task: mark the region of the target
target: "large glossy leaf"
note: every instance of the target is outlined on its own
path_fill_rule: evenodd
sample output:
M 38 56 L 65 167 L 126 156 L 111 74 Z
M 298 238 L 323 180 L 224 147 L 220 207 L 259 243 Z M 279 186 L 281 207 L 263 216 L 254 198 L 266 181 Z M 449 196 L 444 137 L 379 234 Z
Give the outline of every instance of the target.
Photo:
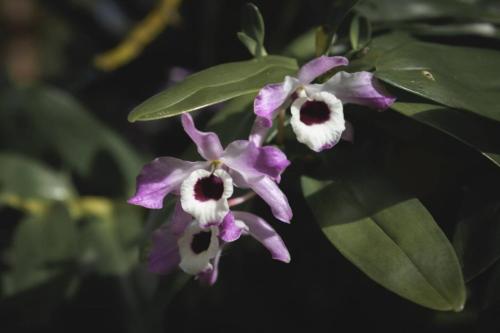
M 491 23 L 477 23 L 463 23 L 440 25 L 436 25 L 421 23 L 411 24 L 405 25 L 404 29 L 417 35 L 426 36 L 459 36 L 463 35 L 468 36 L 477 36 L 485 38 L 489 38 L 500 39 L 500 29 L 495 25 Z
M 391 0 L 368 0 L 360 2 L 356 9 L 371 20 L 379 22 L 429 19 L 444 18 L 457 18 L 484 21 L 500 22 L 500 13 L 491 10 L 472 3 L 468 3 L 458 0 Z
M 352 60 L 347 68 L 348 71 L 353 72 L 364 70 L 370 71 L 374 70 L 378 59 L 385 55 L 390 51 L 407 43 L 410 43 L 414 41 L 407 32 L 396 32 L 385 34 L 371 40 L 368 48 L 369 52 L 360 54 Z
M 0 153 L 0 196 L 8 196 L 12 195 L 27 199 L 65 200 L 71 198 L 74 194 L 73 189 L 68 179 L 36 161 L 19 155 Z
M 316 219 L 325 235 L 342 254 L 371 278 L 393 292 L 418 304 L 432 309 L 461 311 L 465 301 L 465 288 L 457 258 L 451 245 L 432 217 L 418 199 L 403 195 L 382 179 L 364 171 L 340 181 L 321 182 L 311 178 L 302 178 L 303 192 Z
M 459 110 L 448 108 L 440 105 L 427 103 L 413 103 L 397 102 L 391 108 L 404 115 L 431 126 L 447 134 L 472 147 L 480 152 L 497 166 L 500 166 L 500 123 L 487 119 Z
M 252 60 L 230 63 L 215 66 L 192 75 L 180 83 L 150 98 L 134 109 L 129 115 L 129 121 L 146 120 L 151 120 L 174 116 L 185 112 L 189 112 L 243 95 L 252 93 L 256 94 L 265 84 L 282 81 L 285 75 L 290 75 L 297 71 L 297 64 L 294 59 L 276 56 L 267 56 Z
M 463 109 L 494 120 L 500 121 L 500 109 L 498 102 L 500 87 L 500 52 L 482 49 L 449 46 L 413 41 L 408 41 L 379 56 L 375 59 L 376 76 L 386 82 L 397 87 L 453 108 Z

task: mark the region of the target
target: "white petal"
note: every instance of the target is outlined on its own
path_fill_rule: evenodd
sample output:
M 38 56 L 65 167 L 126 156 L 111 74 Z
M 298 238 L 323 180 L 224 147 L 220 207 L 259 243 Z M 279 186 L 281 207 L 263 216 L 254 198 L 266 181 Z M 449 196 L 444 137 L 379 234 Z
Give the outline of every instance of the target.
M 291 107 L 291 125 L 293 130 L 297 137 L 298 141 L 305 144 L 311 149 L 317 152 L 330 148 L 336 144 L 340 140 L 342 133 L 345 129 L 345 123 L 342 104 L 340 100 L 336 98 L 333 94 L 326 92 L 318 92 L 306 97 L 302 97 L 295 100 Z M 328 120 L 322 123 L 308 125 L 301 121 L 300 116 L 300 111 L 303 104 L 308 101 L 315 101 L 324 102 L 328 107 L 330 111 L 330 116 Z
M 199 180 L 210 176 L 212 173 L 206 170 L 201 169 L 193 172 L 184 180 L 181 186 L 181 197 L 180 199 L 183 210 L 193 216 L 194 219 L 198 221 L 201 226 L 206 226 L 209 224 L 213 223 L 217 224 L 221 222 L 229 210 L 227 199 L 232 196 L 233 190 L 233 184 L 231 176 L 225 171 L 221 169 L 215 170 L 213 174 L 221 179 L 223 183 L 223 191 L 221 197 L 217 200 L 213 199 L 209 199 L 205 201 L 198 200 L 195 196 L 195 186 Z
M 247 225 L 244 221 L 236 219 L 235 220 L 234 222 L 237 227 L 243 230 L 243 233 L 246 234 L 249 232 L 249 229 Z
M 215 258 L 219 249 L 218 232 L 218 227 L 211 227 L 208 229 L 202 229 L 197 221 L 195 220 L 187 227 L 183 235 L 178 240 L 179 251 L 181 260 L 179 266 L 184 271 L 189 274 L 195 275 L 207 270 L 212 269 L 211 259 Z M 209 247 L 204 251 L 197 253 L 193 252 L 192 243 L 195 235 L 202 232 L 211 232 Z
M 301 83 L 297 78 L 289 76 L 286 76 L 283 83 L 283 89 L 287 94 L 287 96 L 289 96 L 293 94 L 301 85 Z

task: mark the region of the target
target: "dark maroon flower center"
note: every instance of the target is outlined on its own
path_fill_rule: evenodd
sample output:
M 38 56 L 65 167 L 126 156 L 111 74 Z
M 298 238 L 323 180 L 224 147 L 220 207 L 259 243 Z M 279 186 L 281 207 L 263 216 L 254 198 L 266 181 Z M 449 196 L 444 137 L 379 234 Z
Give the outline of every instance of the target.
M 323 102 L 319 101 L 306 101 L 302 106 L 300 110 L 300 119 L 304 124 L 309 125 L 320 124 L 325 122 L 330 119 L 330 110 L 327 104 Z
M 212 174 L 210 176 L 199 179 L 194 186 L 194 190 L 195 198 L 199 201 L 217 200 L 221 198 L 224 190 L 224 186 L 222 178 L 216 176 Z
M 211 239 L 211 231 L 203 231 L 194 235 L 191 243 L 191 247 L 192 251 L 196 254 L 206 251 L 209 247 Z

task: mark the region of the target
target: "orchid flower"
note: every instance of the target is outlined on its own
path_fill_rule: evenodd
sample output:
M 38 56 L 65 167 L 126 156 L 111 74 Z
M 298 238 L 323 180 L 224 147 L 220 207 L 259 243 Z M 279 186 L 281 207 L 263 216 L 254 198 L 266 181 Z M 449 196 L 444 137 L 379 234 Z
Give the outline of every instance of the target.
M 228 198 L 233 194 L 233 184 L 240 188 L 250 188 L 270 206 L 273 214 L 277 219 L 288 223 L 292 217 L 292 212 L 286 196 L 282 192 L 277 185 L 283 172 L 290 163 L 282 151 L 272 146 L 259 147 L 253 141 L 239 140 L 230 143 L 224 151 L 217 135 L 212 132 L 202 132 L 195 127 L 192 117 L 185 113 L 182 117 L 182 124 L 185 131 L 196 145 L 199 153 L 206 161 L 196 162 L 191 162 L 171 157 L 160 157 L 145 165 L 137 178 L 137 185 L 136 194 L 127 202 L 148 208 L 157 209 L 162 208 L 164 197 L 170 193 L 180 195 L 180 201 L 183 209 L 195 219 L 203 228 L 213 224 L 219 224 L 229 212 Z
M 282 83 L 269 84 L 260 90 L 254 101 L 254 111 L 257 117 L 253 130 L 253 137 L 255 142 L 262 142 L 266 128 L 271 127 L 273 120 L 282 108 L 286 108 L 291 102 L 291 126 L 297 137 L 298 141 L 305 144 L 313 150 L 318 152 L 333 147 L 343 137 L 352 137 L 352 132 L 343 133 L 346 129 L 346 124 L 343 113 L 343 104 L 352 103 L 379 109 L 386 109 L 395 101 L 394 97 L 388 95 L 377 82 L 372 73 L 364 71 L 354 73 L 338 72 L 323 84 L 311 84 L 314 79 L 336 67 L 348 65 L 348 59 L 338 56 L 331 57 L 321 56 L 305 64 L 299 71 L 297 77 L 286 76 Z
M 165 224 L 154 232 L 152 249 L 149 256 L 149 270 L 155 273 L 168 274 L 178 266 L 186 273 L 197 276 L 200 280 L 210 285 L 214 284 L 217 280 L 219 259 L 226 244 L 235 241 L 242 235 L 250 235 L 260 242 L 270 251 L 272 258 L 286 263 L 290 262 L 290 255 L 282 239 L 271 226 L 261 218 L 251 213 L 235 211 L 229 211 L 219 226 L 212 225 L 202 229 L 199 223 L 183 210 L 181 204 L 177 201 L 170 223 Z

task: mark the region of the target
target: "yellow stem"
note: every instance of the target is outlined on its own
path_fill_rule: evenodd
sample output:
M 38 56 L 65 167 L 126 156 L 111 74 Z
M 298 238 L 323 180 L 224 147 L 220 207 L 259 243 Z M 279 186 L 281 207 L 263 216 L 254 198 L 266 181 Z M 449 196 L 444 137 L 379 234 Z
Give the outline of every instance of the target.
M 94 65 L 99 69 L 105 71 L 112 71 L 128 63 L 138 56 L 146 46 L 154 40 L 164 29 L 169 24 L 174 24 L 179 20 L 178 9 L 183 0 L 159 0 L 158 5 L 140 22 L 134 27 L 123 41 L 116 47 L 99 55 L 94 58 Z

